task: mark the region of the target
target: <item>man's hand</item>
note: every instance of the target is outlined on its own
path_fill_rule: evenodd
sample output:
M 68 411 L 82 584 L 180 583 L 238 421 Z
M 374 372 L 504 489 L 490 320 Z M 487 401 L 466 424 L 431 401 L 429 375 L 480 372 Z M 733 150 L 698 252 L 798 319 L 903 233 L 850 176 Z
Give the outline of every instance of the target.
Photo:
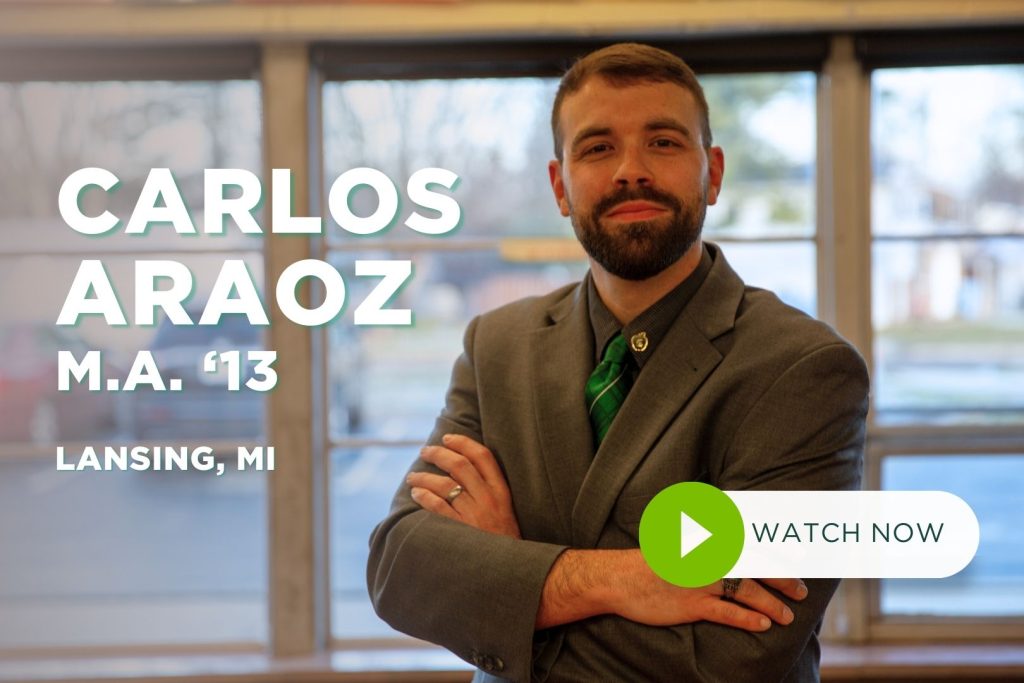
M 546 580 L 536 623 L 538 630 L 600 614 L 615 614 L 640 623 L 656 626 L 689 623 L 706 620 L 756 632 L 768 630 L 772 621 L 784 625 L 793 622 L 793 614 L 781 600 L 761 585 L 768 586 L 795 600 L 802 600 L 808 594 L 803 582 L 797 579 L 744 579 L 730 602 L 723 599 L 722 582 L 695 589 L 677 587 L 664 581 L 653 573 L 638 550 L 568 550 L 557 559 Z
M 503 474 L 491 451 L 481 444 L 468 437 L 454 434 L 447 434 L 442 438 L 443 446 L 427 446 L 420 451 L 422 459 L 446 472 L 447 476 L 424 472 L 412 472 L 407 478 L 413 500 L 426 510 L 451 518 L 482 530 L 515 538 L 522 538 L 513 507 L 511 495 Z M 457 491 L 456 487 L 461 487 L 461 493 L 452 493 Z
M 627 569 L 633 578 L 624 584 L 614 608 L 617 613 L 631 620 L 650 625 L 669 625 L 707 620 L 751 631 L 763 631 L 769 629 L 772 621 L 785 626 L 793 621 L 794 614 L 782 601 L 761 584 L 767 585 L 795 600 L 801 600 L 808 594 L 805 585 L 799 579 L 743 579 L 731 600 L 722 600 L 723 586 L 721 581 L 698 589 L 688 589 L 669 584 L 656 575 L 637 552 L 629 558 L 634 567 Z
M 545 584 L 536 624 L 541 629 L 601 614 L 615 614 L 639 623 L 656 626 L 711 621 L 754 632 L 767 630 L 773 621 L 784 626 L 794 621 L 792 612 L 767 586 L 794 600 L 803 600 L 808 592 L 800 579 L 744 579 L 731 601 L 723 600 L 722 582 L 695 589 L 677 587 L 664 581 L 651 570 L 638 550 L 567 550 L 555 562 Z M 427 446 L 420 451 L 422 459 L 446 472 L 447 476 L 424 472 L 411 472 L 407 478 L 413 499 L 423 508 L 482 530 L 517 538 L 521 536 L 506 480 L 491 451 L 469 437 L 449 433 L 442 438 L 443 446 Z M 462 490 L 452 497 L 457 486 Z

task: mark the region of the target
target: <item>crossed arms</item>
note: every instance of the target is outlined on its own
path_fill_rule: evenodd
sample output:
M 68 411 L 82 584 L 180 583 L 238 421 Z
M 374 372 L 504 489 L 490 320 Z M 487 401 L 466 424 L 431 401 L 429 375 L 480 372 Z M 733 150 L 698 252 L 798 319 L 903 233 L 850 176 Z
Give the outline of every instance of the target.
M 721 582 L 699 589 L 680 588 L 663 581 L 651 571 L 638 550 L 580 550 L 568 549 L 558 557 L 544 583 L 535 624 L 537 629 L 544 629 L 602 614 L 614 614 L 642 624 L 664 626 L 706 620 L 756 632 L 769 630 L 772 620 L 783 625 L 791 623 L 795 615 L 785 603 L 754 581 L 742 582 L 733 602 L 723 602 Z M 407 477 L 413 500 L 427 510 L 481 530 L 517 539 L 521 538 L 507 483 L 491 451 L 467 436 L 446 433 L 442 438 L 442 445 L 424 447 L 421 458 L 446 473 L 412 472 Z M 807 596 L 807 587 L 799 579 L 764 579 L 764 583 L 794 600 L 801 600 Z M 445 497 L 457 485 L 464 491 L 449 502 Z

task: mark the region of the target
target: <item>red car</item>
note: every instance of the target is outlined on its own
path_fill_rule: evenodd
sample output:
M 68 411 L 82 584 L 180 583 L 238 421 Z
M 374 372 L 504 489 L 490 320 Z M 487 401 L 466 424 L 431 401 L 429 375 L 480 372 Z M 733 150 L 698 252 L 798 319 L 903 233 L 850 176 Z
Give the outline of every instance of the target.
M 79 360 L 91 347 L 73 333 L 45 322 L 0 322 L 0 441 L 8 443 L 30 443 L 38 445 L 106 437 L 111 436 L 115 426 L 116 394 L 104 391 L 90 392 L 87 387 L 73 381 L 71 391 L 58 392 L 57 364 L 58 350 L 72 351 Z M 103 378 L 122 376 L 104 359 Z

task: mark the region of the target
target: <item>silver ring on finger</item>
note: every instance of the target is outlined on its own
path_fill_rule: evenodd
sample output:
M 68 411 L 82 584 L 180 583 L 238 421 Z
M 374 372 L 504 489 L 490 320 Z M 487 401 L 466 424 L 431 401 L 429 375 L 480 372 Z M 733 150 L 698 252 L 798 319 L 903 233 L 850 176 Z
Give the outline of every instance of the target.
M 463 486 L 456 484 L 448 493 L 445 497 L 445 501 L 449 504 L 452 504 L 456 498 L 464 492 Z
M 739 589 L 742 579 L 740 578 L 722 578 L 722 584 L 723 592 L 722 599 L 729 600 L 733 600 Z

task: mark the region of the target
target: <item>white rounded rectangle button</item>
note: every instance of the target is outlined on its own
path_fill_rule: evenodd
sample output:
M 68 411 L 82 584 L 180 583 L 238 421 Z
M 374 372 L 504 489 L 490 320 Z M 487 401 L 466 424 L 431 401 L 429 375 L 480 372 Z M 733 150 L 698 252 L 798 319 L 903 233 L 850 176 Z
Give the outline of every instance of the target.
M 943 578 L 953 575 L 967 566 L 976 553 L 980 540 L 979 523 L 973 511 L 965 501 L 951 493 L 936 491 L 725 491 L 740 510 L 744 527 L 744 542 L 739 559 L 727 575 L 731 577 L 874 578 Z

